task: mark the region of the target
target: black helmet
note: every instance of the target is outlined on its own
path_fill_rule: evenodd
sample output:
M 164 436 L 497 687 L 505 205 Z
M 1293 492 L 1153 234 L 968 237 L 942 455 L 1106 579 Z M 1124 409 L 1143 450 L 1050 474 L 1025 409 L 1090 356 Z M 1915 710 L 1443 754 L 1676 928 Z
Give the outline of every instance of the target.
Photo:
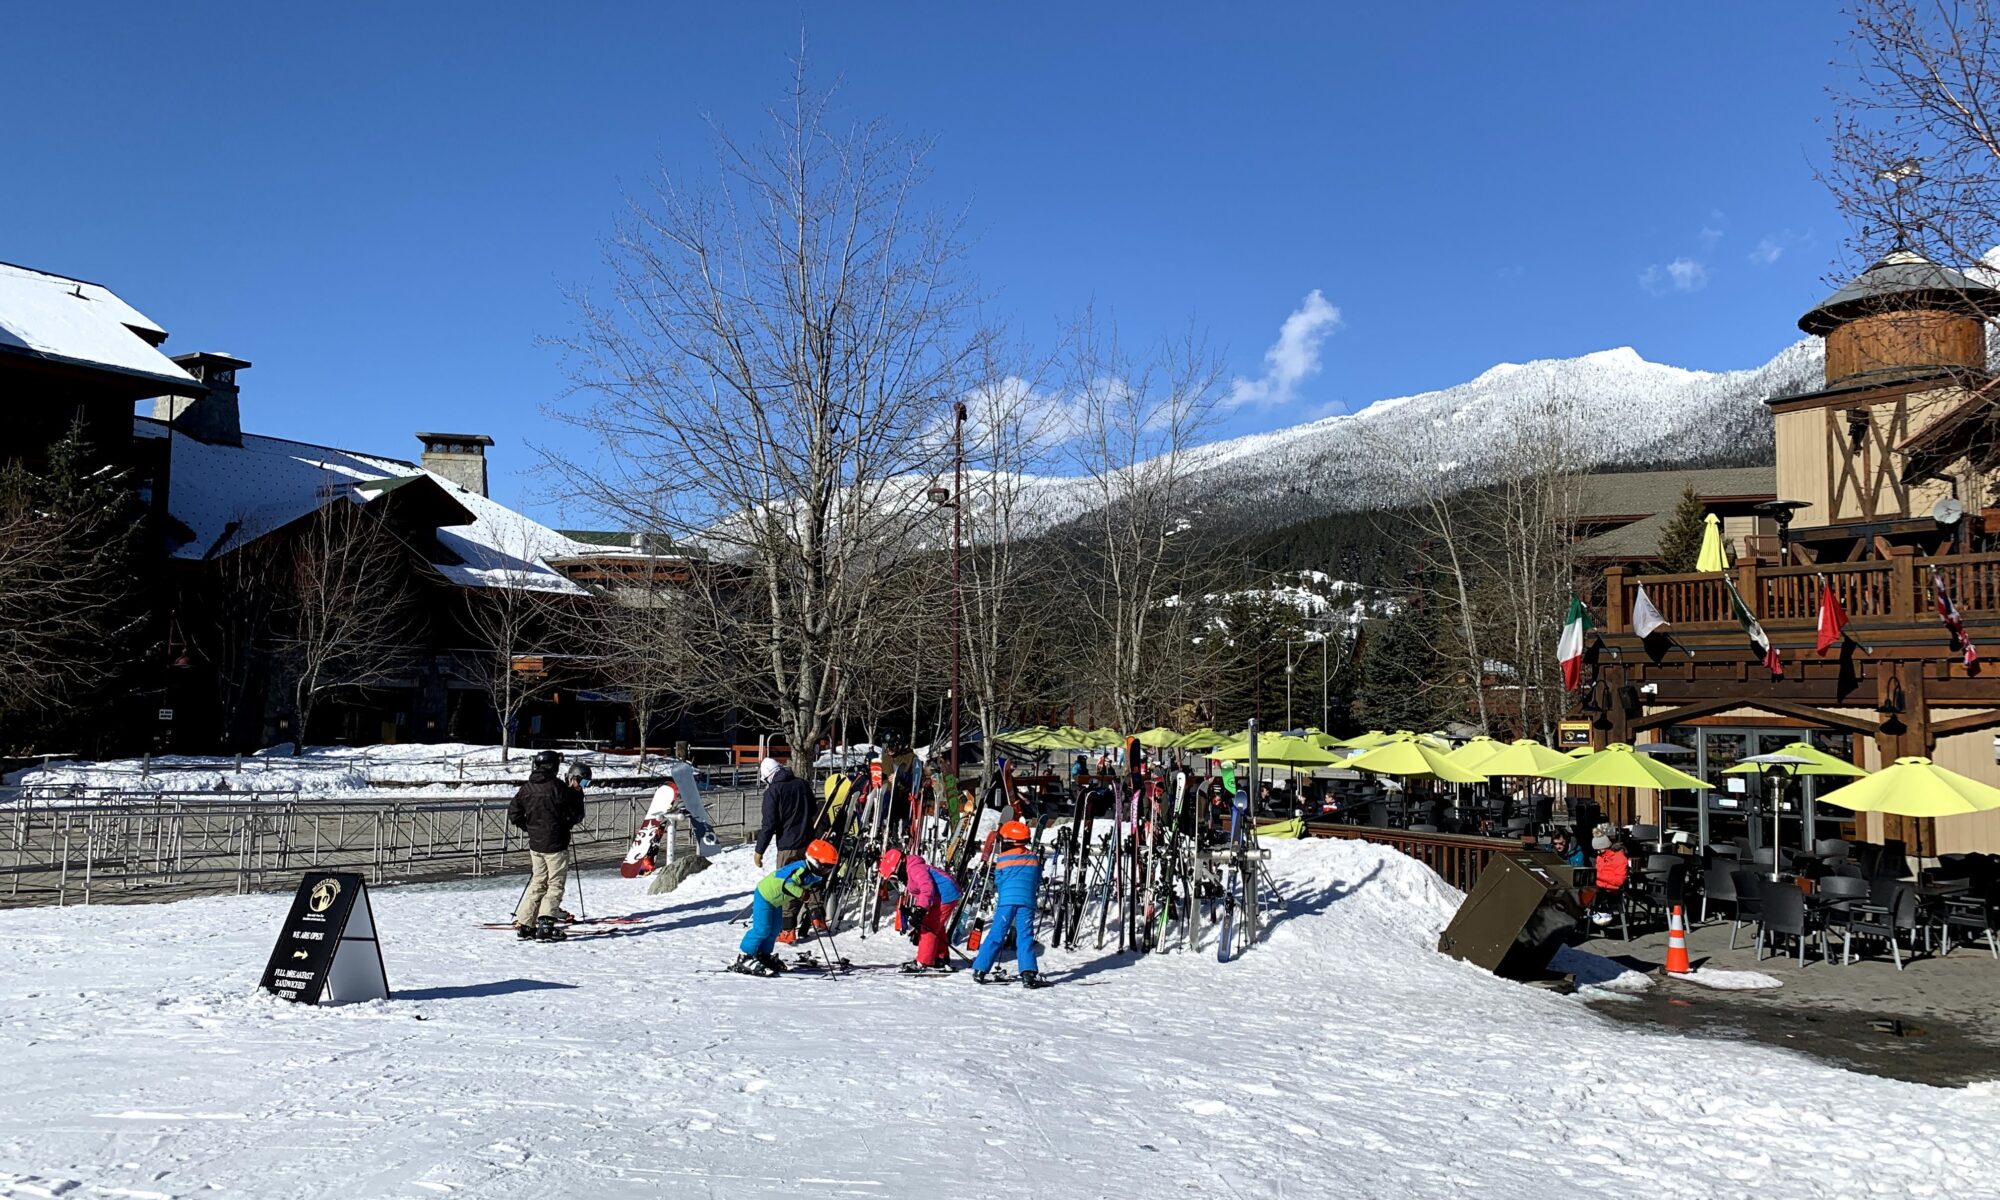
M 555 750 L 543 750 L 536 753 L 532 760 L 532 766 L 536 771 L 554 772 L 558 770 L 562 763 L 561 757 Z

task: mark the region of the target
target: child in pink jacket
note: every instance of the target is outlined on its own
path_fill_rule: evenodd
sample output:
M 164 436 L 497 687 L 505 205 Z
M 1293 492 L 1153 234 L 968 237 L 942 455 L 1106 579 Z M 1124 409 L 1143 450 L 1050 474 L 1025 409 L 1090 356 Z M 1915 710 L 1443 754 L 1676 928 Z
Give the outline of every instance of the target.
M 907 969 L 949 969 L 948 940 L 953 914 L 960 897 L 959 889 L 948 873 L 930 865 L 918 855 L 892 848 L 884 852 L 880 865 L 881 877 L 899 882 L 903 890 L 903 901 L 899 908 L 902 932 L 916 944 L 916 959 Z

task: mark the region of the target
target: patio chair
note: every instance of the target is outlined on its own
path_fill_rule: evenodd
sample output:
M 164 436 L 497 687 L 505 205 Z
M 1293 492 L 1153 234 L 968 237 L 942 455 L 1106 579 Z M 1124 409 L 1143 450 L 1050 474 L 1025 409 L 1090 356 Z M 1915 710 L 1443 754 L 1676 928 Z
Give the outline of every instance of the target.
M 1629 840 L 1635 845 L 1658 842 L 1660 833 L 1658 825 L 1648 824 L 1635 824 L 1629 828 Z
M 1846 860 L 1851 856 L 1852 848 L 1850 843 L 1842 839 L 1818 839 L 1814 845 L 1814 854 L 1830 866 Z
M 1857 862 L 1843 862 L 1836 865 L 1833 869 L 1830 877 L 1837 877 L 1866 882 L 1866 875 L 1863 867 Z
M 1684 894 L 1687 864 L 1683 861 L 1676 860 L 1659 872 L 1649 871 L 1631 880 L 1626 888 L 1628 906 L 1635 904 L 1642 909 L 1656 915 L 1664 925 L 1673 905 L 1681 902 Z
M 1905 844 L 1899 839 L 1887 839 L 1882 845 L 1881 854 L 1875 870 L 1872 874 L 1890 877 L 1900 880 L 1909 877 L 1911 873 Z
M 1654 853 L 1647 856 L 1644 870 L 1649 873 L 1663 872 L 1686 861 L 1681 855 L 1666 853 Z
M 1941 956 L 1948 956 L 1953 946 L 1952 932 L 1956 929 L 1968 930 L 1968 943 L 1975 937 L 1983 937 L 1994 959 L 2000 959 L 2000 942 L 1996 942 L 1995 929 L 1996 907 L 1989 892 L 1974 890 L 1962 896 L 1945 898 L 1942 902 L 1940 914 Z
M 1819 934 L 1823 962 L 1828 956 L 1824 928 L 1817 916 L 1809 910 L 1803 892 L 1796 886 L 1778 884 L 1764 891 L 1761 907 L 1762 915 L 1758 936 L 1758 960 L 1763 960 L 1767 944 L 1774 948 L 1777 938 L 1791 938 L 1797 945 L 1799 967 L 1804 967 L 1807 938 Z
M 1735 900 L 1730 948 L 1735 950 L 1737 933 L 1746 922 L 1761 922 L 1765 880 L 1759 872 L 1745 868 L 1738 868 L 1731 872 L 1731 878 Z
M 1853 943 L 1856 937 L 1886 941 L 1899 971 L 1903 969 L 1900 941 L 1904 932 L 1910 935 L 1913 955 L 1915 951 L 1915 933 L 1917 926 L 1917 896 L 1909 884 L 1891 881 L 1885 903 L 1852 904 L 1848 910 L 1848 919 L 1843 931 L 1843 965 L 1853 962 Z
M 1746 861 L 1752 862 L 1756 867 L 1760 868 L 1767 874 L 1775 868 L 1777 864 L 1776 851 L 1770 847 L 1760 847 L 1750 854 Z
M 1711 902 L 1735 905 L 1736 897 L 1731 867 L 1723 862 L 1709 867 L 1703 874 L 1703 891 L 1700 922 L 1705 923 L 1710 919 L 1709 911 Z
M 1513 839 L 1517 839 L 1529 832 L 1531 823 L 1527 818 L 1518 817 L 1510 820 L 1506 823 L 1504 836 Z

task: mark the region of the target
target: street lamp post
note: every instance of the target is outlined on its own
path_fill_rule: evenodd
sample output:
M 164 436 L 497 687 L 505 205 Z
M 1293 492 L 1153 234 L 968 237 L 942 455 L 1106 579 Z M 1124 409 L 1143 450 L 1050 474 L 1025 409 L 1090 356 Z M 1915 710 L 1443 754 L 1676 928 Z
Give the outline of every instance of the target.
M 953 508 L 952 584 L 953 590 L 950 763 L 954 789 L 959 787 L 960 757 L 961 654 L 963 635 L 963 604 L 961 574 L 964 451 L 963 436 L 967 410 L 963 401 L 954 404 L 955 430 L 955 446 Z M 956 805 L 957 795 L 950 799 Z
M 1295 664 L 1291 651 L 1292 641 L 1288 638 L 1286 642 L 1286 664 L 1285 668 L 1286 680 L 1286 720 L 1285 729 L 1289 732 L 1293 727 L 1292 687 L 1295 670 Z

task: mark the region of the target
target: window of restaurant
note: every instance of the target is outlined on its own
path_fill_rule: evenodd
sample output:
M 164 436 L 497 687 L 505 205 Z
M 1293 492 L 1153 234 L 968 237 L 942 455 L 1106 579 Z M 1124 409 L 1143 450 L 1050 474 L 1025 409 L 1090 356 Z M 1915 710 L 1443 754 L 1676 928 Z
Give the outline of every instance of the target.
M 1715 785 L 1706 792 L 1670 792 L 1661 794 L 1661 821 L 1667 830 L 1685 830 L 1699 845 L 1748 838 L 1751 813 L 1762 812 L 1758 841 L 1770 839 L 1771 799 L 1778 798 L 1780 845 L 1796 848 L 1807 845 L 1803 821 L 1812 821 L 1812 839 L 1853 837 L 1853 813 L 1839 806 L 1814 803 L 1816 791 L 1833 785 L 1811 777 L 1789 778 L 1727 773 L 1728 769 L 1751 755 L 1778 753 L 1785 745 L 1802 740 L 1847 761 L 1852 761 L 1853 734 L 1826 730 L 1678 726 L 1667 730 L 1666 740 L 1696 752 L 1676 764 Z

